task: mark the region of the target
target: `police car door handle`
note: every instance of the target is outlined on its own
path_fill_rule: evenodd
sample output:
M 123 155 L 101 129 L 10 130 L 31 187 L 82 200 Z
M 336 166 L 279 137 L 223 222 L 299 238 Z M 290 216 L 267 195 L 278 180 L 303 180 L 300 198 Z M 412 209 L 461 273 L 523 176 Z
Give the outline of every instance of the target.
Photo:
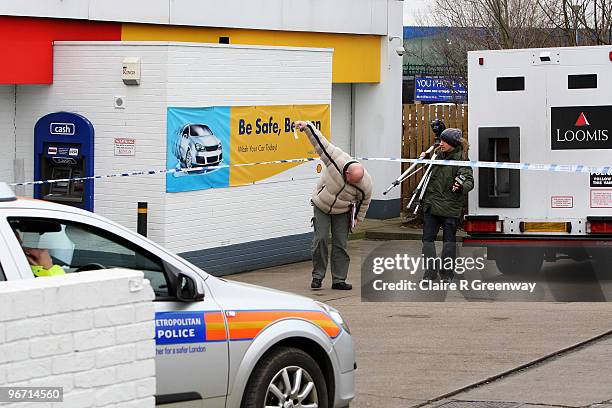
M 226 317 L 230 318 L 231 317 L 236 317 L 236 312 L 234 311 L 226 311 L 225 313 Z

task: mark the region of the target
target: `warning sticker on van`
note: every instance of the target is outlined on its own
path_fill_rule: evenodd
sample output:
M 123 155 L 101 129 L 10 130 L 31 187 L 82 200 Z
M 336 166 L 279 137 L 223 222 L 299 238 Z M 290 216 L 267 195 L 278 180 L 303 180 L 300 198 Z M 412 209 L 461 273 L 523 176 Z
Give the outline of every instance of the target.
M 551 199 L 551 208 L 573 208 L 573 196 L 552 196 Z
M 551 150 L 594 149 L 612 149 L 612 124 L 609 119 L 612 114 L 612 106 L 579 106 L 575 107 L 551 107 Z
M 590 187 L 612 187 L 612 175 L 608 174 L 595 173 L 591 173 L 590 176 Z
M 612 208 L 612 192 L 611 188 L 606 190 L 590 190 L 590 208 Z

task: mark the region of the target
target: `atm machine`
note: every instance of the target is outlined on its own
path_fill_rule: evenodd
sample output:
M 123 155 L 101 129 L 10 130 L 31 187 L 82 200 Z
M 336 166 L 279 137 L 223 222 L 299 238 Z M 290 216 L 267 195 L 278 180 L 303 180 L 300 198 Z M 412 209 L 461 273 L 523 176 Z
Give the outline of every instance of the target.
M 67 179 L 59 182 L 39 184 L 34 186 L 34 198 L 75 206 L 93 212 L 94 187 L 93 180 L 67 180 L 83 177 L 93 176 L 94 162 L 94 128 L 90 121 L 82 115 L 68 112 L 56 112 L 45 115 L 37 121 L 34 130 L 34 164 L 35 180 L 46 180 Z

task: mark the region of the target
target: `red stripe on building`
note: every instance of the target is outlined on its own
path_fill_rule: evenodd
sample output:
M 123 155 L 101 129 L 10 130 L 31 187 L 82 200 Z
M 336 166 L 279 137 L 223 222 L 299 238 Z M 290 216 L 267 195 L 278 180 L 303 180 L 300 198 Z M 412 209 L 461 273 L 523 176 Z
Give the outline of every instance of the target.
M 116 23 L 58 19 L 0 16 L 0 55 L 2 55 L 2 64 L 0 64 L 0 84 L 49 84 L 53 82 L 53 41 L 121 41 L 121 23 Z

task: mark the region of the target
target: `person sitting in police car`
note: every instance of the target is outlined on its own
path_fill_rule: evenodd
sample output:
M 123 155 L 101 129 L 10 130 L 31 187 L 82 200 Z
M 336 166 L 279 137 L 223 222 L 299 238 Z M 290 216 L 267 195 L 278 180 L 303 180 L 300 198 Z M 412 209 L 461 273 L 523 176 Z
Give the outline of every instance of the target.
M 41 277 L 65 275 L 65 270 L 58 265 L 54 265 L 51 259 L 51 257 L 47 249 L 37 248 L 23 248 L 33 273 L 37 277 Z
M 21 245 L 33 273 L 37 277 L 44 277 L 65 275 L 65 270 L 58 265 L 54 265 L 48 249 L 40 248 L 31 248 L 23 246 L 23 242 L 18 231 L 14 231 L 16 237 Z

